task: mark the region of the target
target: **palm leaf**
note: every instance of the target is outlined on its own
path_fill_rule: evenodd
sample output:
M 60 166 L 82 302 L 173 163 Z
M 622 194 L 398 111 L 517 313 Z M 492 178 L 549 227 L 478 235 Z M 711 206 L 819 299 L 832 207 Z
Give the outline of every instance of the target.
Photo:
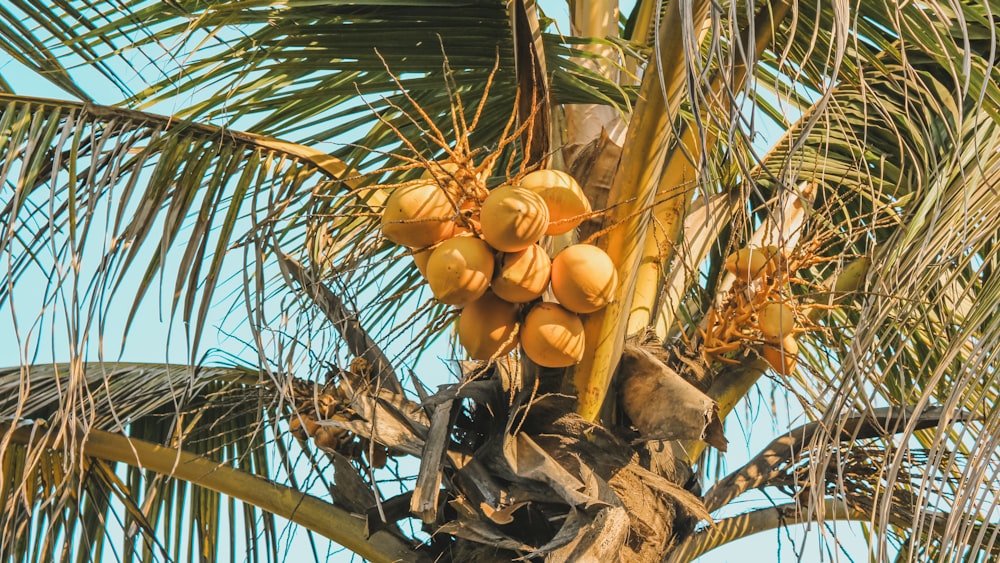
M 304 147 L 127 110 L 4 95 L 0 118 L 4 139 L 0 149 L 0 179 L 9 186 L 2 199 L 3 248 L 11 267 L 4 272 L 0 303 L 10 301 L 16 282 L 47 278 L 50 288 L 41 306 L 46 308 L 60 291 L 72 292 L 72 284 L 88 277 L 92 290 L 80 290 L 74 298 L 88 301 L 87 310 L 106 310 L 134 267 L 146 269 L 134 291 L 130 321 L 145 294 L 174 264 L 173 289 L 168 311 L 191 325 L 192 350 L 196 350 L 216 286 L 226 273 L 224 264 L 231 246 L 247 236 L 265 216 L 276 222 L 276 208 L 304 215 L 314 187 L 346 171 L 336 159 Z M 92 265 L 73 272 L 57 272 L 60 259 L 69 258 Z M 103 248 L 94 248 L 93 232 L 106 232 Z
M 721 240 L 723 248 L 741 247 L 749 231 L 774 209 L 769 204 L 788 182 L 809 181 L 820 187 L 803 237 L 823 243 L 817 250 L 835 261 L 819 263 L 801 275 L 819 287 L 854 256 L 865 253 L 876 261 L 856 305 L 829 315 L 807 338 L 800 360 L 808 362 L 790 386 L 809 410 L 832 429 L 817 442 L 829 441 L 840 431 L 839 416 L 852 408 L 865 412 L 882 405 L 916 406 L 917 413 L 941 404 L 934 434 L 910 426 L 886 447 L 891 451 L 874 470 L 883 490 L 915 491 L 906 504 L 894 495 L 880 495 L 869 512 L 876 527 L 876 553 L 884 554 L 895 525 L 908 520 L 906 560 L 947 559 L 960 554 L 992 553 L 996 544 L 984 526 L 997 503 L 983 469 L 997 464 L 996 443 L 970 440 L 970 436 L 992 436 L 998 421 L 992 405 L 997 394 L 995 371 L 996 328 L 993 313 L 996 216 L 995 99 L 989 64 L 975 48 L 960 55 L 967 68 L 981 69 L 965 76 L 950 66 L 954 26 L 941 25 L 945 39 L 922 36 L 873 46 L 862 41 L 858 49 L 885 49 L 857 57 L 870 65 L 841 67 L 843 81 L 826 90 L 827 75 L 814 74 L 813 87 L 826 94 L 764 159 L 754 178 L 747 218 Z M 807 47 L 826 54 L 834 39 L 805 27 L 797 31 L 810 39 L 808 46 L 795 39 L 786 54 L 805 75 L 824 67 L 805 63 Z M 825 469 L 839 463 L 836 453 L 810 460 L 814 491 L 824 482 Z M 910 441 L 923 444 L 926 466 L 912 466 Z M 983 418 L 953 427 L 953 414 L 963 408 Z M 832 14 L 815 14 L 816 21 L 827 21 L 833 30 Z M 842 477 L 834 486 L 844 490 L 852 485 Z M 943 498 L 956 505 L 939 512 Z M 962 31 L 975 37 L 976 28 L 968 24 Z M 811 7 L 799 13 L 808 20 Z M 776 70 L 765 61 L 767 73 Z
M 327 498 L 337 490 L 328 476 L 333 466 L 318 452 L 297 447 L 279 420 L 298 407 L 281 385 L 245 368 L 195 368 L 136 364 L 41 365 L 0 371 L 0 388 L 6 398 L 0 405 L 0 418 L 22 422 L 4 425 L 3 484 L 0 490 L 2 537 L 1 551 L 19 560 L 55 553 L 76 554 L 80 560 L 91 560 L 103 549 L 112 549 L 126 560 L 214 558 L 220 544 L 236 545 L 224 533 L 246 528 L 248 553 L 255 560 L 272 560 L 280 547 L 273 515 L 255 508 L 254 503 L 377 558 L 387 552 L 376 542 L 402 543 L 387 531 L 360 545 L 355 542 L 364 535 L 360 530 L 349 530 L 357 521 L 344 510 L 317 499 L 296 496 L 293 492 Z M 249 501 L 242 512 L 226 511 L 222 493 Z M 296 492 L 262 480 L 296 484 Z M 298 461 L 289 455 L 298 450 Z

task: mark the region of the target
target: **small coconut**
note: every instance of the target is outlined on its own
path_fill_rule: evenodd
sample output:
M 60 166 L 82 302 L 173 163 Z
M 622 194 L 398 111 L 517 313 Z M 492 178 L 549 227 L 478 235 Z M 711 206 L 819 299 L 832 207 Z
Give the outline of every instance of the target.
M 585 343 L 583 323 L 579 316 L 555 303 L 543 302 L 533 307 L 526 316 L 521 328 L 520 342 L 525 354 L 539 366 L 554 368 L 566 367 L 576 364 L 583 358 Z
M 758 313 L 758 326 L 767 341 L 774 342 L 778 342 L 793 331 L 795 323 L 794 310 L 786 304 L 771 302 L 763 306 Z
M 468 236 L 450 238 L 442 243 L 430 254 L 426 268 L 426 278 L 435 298 L 444 303 L 454 305 L 463 305 L 481 297 L 486 292 L 494 270 L 494 256 L 488 245 L 480 239 Z
M 764 274 L 773 274 L 777 267 L 777 258 L 779 254 L 777 247 L 770 246 L 761 248 L 753 248 L 749 247 L 741 249 L 728 256 L 725 263 L 726 269 L 739 279 L 745 281 L 750 281 Z
M 567 247 L 558 254 L 552 262 L 551 283 L 554 296 L 562 305 L 571 311 L 584 314 L 599 310 L 609 303 L 617 287 L 618 277 L 614 264 L 606 253 L 596 246 L 585 244 L 578 244 Z
M 773 344 L 765 344 L 762 349 L 762 354 L 765 359 L 777 373 L 784 375 L 788 375 L 794 371 L 797 362 L 796 357 L 799 348 L 797 342 L 791 333 L 782 339 L 780 347 Z
M 770 276 L 772 276 L 781 271 L 786 265 L 785 254 L 783 250 L 776 246 L 772 245 L 768 245 L 760 248 L 760 251 L 766 256 L 767 260 L 765 267 L 765 273 Z
M 499 266 L 492 281 L 491 286 L 495 294 L 502 299 L 514 303 L 522 303 L 531 301 L 540 297 L 549 283 L 551 268 L 551 261 L 544 249 L 540 245 L 535 244 L 523 250 L 517 252 L 504 254 L 501 258 Z
M 456 226 L 452 219 L 455 212 L 449 199 L 442 189 L 433 182 L 421 181 L 396 188 L 386 201 L 383 210 L 381 222 L 382 234 L 388 239 L 396 243 L 412 248 L 419 248 L 428 246 L 451 237 Z
M 351 434 L 346 430 L 329 426 L 320 426 L 317 430 L 314 436 L 314 440 L 317 446 L 332 450 L 339 451 L 343 449 L 353 438 Z
M 591 204 L 580 186 L 572 176 L 562 171 L 545 169 L 532 172 L 520 180 L 519 185 L 540 195 L 545 202 L 550 214 L 550 222 L 544 234 L 548 235 L 556 235 L 568 232 L 576 228 L 591 211 Z
M 305 437 L 314 435 L 318 428 L 319 427 L 315 419 L 304 415 L 293 415 L 289 420 L 289 430 L 297 436 L 304 439 Z
M 459 317 L 458 324 L 459 341 L 473 360 L 484 360 L 504 356 L 516 347 L 517 339 L 513 336 L 517 326 L 517 314 L 518 306 L 501 299 L 492 292 L 486 292 L 483 296 L 465 306 Z
M 544 233 L 549 223 L 549 213 L 544 201 L 538 194 L 520 187 L 508 185 L 493 189 L 483 202 L 480 215 L 480 221 L 483 237 L 493 248 L 505 252 L 516 252 L 524 249 L 537 242 Z

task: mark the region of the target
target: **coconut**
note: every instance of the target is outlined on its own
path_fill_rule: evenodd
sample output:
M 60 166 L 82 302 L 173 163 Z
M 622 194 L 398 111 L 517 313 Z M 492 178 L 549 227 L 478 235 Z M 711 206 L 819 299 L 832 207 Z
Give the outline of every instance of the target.
M 583 358 L 585 343 L 583 323 L 579 316 L 555 303 L 545 302 L 535 306 L 528 312 L 522 325 L 520 340 L 525 355 L 540 366 L 554 368 L 566 367 L 576 364 Z
M 759 248 L 743 248 L 730 255 L 726 260 L 725 265 L 728 270 L 739 279 L 745 281 L 750 281 L 764 274 L 773 274 L 777 268 L 778 249 L 773 246 Z
M 552 263 L 551 281 L 553 294 L 560 304 L 573 312 L 585 314 L 599 310 L 608 304 L 612 298 L 618 282 L 618 276 L 614 264 L 606 253 L 596 246 L 585 244 L 578 244 L 567 247 L 556 256 Z
M 412 248 L 419 248 L 428 246 L 451 237 L 456 226 L 451 217 L 456 213 L 445 192 L 433 182 L 421 181 L 396 188 L 386 201 L 383 210 L 381 225 L 383 235 L 393 242 Z
M 289 420 L 289 430 L 297 436 L 303 439 L 307 436 L 313 436 L 319 427 L 318 423 L 311 417 L 304 415 L 299 415 L 295 414 Z
M 514 303 L 522 303 L 534 300 L 541 296 L 549 282 L 551 267 L 551 261 L 543 248 L 536 244 L 523 250 L 503 255 L 491 285 L 493 292 L 502 299 Z
M 428 248 L 412 254 L 412 258 L 419 272 L 426 278 L 427 272 L 427 264 L 434 248 Z
M 781 340 L 781 347 L 771 344 L 765 344 L 762 349 L 762 354 L 765 359 L 777 373 L 784 375 L 788 375 L 793 372 L 796 366 L 796 355 L 798 352 L 798 344 L 793 335 L 789 334 Z
M 343 429 L 330 426 L 320 426 L 314 436 L 314 440 L 317 446 L 331 450 L 339 451 L 347 445 L 351 441 L 352 437 L 348 431 Z
M 778 247 L 773 245 L 769 245 L 760 248 L 759 250 L 767 257 L 767 261 L 765 265 L 765 273 L 770 276 L 772 276 L 780 272 L 781 269 L 785 267 L 785 256 L 783 251 Z
M 517 327 L 517 314 L 518 306 L 501 299 L 491 292 L 486 292 L 483 296 L 465 306 L 458 319 L 458 333 L 459 341 L 473 360 L 487 360 L 504 356 L 514 349 L 517 343 L 514 333 Z
M 481 208 L 480 219 L 483 237 L 493 248 L 505 252 L 514 252 L 522 250 L 537 242 L 544 233 L 549 223 L 549 213 L 544 201 L 538 194 L 520 187 L 507 185 L 494 189 L 484 201 Z
M 435 298 L 444 303 L 454 305 L 463 305 L 481 297 L 486 292 L 494 270 L 494 256 L 487 244 L 479 238 L 466 236 L 451 238 L 441 243 L 430 255 L 426 268 L 426 278 Z
M 591 204 L 580 186 L 573 177 L 562 171 L 545 169 L 530 173 L 520 180 L 519 185 L 540 195 L 545 202 L 550 214 L 550 222 L 544 234 L 548 235 L 556 235 L 568 232 L 576 228 L 591 211 Z
M 791 307 L 785 304 L 775 302 L 771 302 L 763 306 L 758 313 L 758 326 L 767 341 L 774 342 L 778 342 L 786 336 L 790 334 L 794 328 L 795 322 L 794 312 Z

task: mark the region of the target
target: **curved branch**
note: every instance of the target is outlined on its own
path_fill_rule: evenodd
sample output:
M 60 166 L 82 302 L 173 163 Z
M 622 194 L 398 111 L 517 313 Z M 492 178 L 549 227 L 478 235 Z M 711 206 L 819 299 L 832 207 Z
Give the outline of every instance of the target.
M 775 469 L 791 460 L 825 429 L 822 422 L 814 422 L 800 426 L 777 438 L 740 469 L 724 478 L 709 490 L 704 499 L 709 512 L 717 510 L 748 490 L 762 486 L 770 479 Z M 943 416 L 947 415 L 953 423 L 969 420 L 969 415 L 963 411 L 951 412 L 939 407 L 930 408 L 917 412 L 914 407 L 887 407 L 874 409 L 871 413 L 851 415 L 843 420 L 839 436 L 840 440 L 873 438 L 898 432 L 911 423 L 910 419 L 916 415 L 915 430 L 938 426 Z
M 713 525 L 689 536 L 681 543 L 664 559 L 664 563 L 686 563 L 722 545 L 757 533 L 792 525 L 818 521 L 821 514 L 823 521 L 843 520 L 850 521 L 870 521 L 870 515 L 847 505 L 842 501 L 827 499 L 819 510 L 809 510 L 795 503 L 789 503 L 756 510 L 718 521 Z
M 0 424 L 0 433 L 9 433 L 13 441 L 24 444 L 64 450 L 72 448 L 88 456 L 127 464 L 173 477 L 237 499 L 288 519 L 340 544 L 368 560 L 389 563 L 395 561 L 429 561 L 400 538 L 385 531 L 379 531 L 367 536 L 366 520 L 318 498 L 257 476 L 217 463 L 197 455 L 109 432 L 91 429 L 76 443 L 58 442 L 52 437 L 28 427 L 11 428 L 11 424 Z

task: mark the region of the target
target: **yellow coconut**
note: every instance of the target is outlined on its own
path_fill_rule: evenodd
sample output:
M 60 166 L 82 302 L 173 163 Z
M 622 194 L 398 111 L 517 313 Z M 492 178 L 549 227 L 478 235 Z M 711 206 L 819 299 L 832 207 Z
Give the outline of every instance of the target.
M 412 258 L 419 272 L 426 278 L 427 272 L 427 264 L 432 253 L 435 247 L 433 248 L 428 248 L 412 254 Z
M 460 315 L 458 322 L 458 333 L 459 341 L 473 360 L 487 360 L 504 356 L 514 349 L 517 343 L 517 339 L 514 334 L 517 326 L 517 314 L 518 306 L 501 299 L 491 292 L 487 292 L 481 297 L 465 306 Z
M 403 186 L 394 190 L 385 203 L 382 216 L 381 226 L 383 235 L 393 242 L 412 248 L 425 247 L 451 237 L 456 226 L 452 219 L 455 212 L 448 198 L 441 188 L 433 182 L 422 181 Z
M 549 213 L 544 201 L 538 194 L 520 187 L 507 185 L 494 189 L 483 202 L 480 215 L 480 221 L 483 237 L 493 248 L 505 252 L 514 252 L 522 250 L 537 242 L 544 233 L 549 223 Z
M 540 297 L 549 283 L 551 267 L 551 261 L 544 249 L 536 244 L 517 252 L 504 254 L 500 261 L 499 267 L 495 274 L 491 284 L 493 292 L 502 299 L 514 303 L 522 303 L 531 301 Z
M 576 228 L 591 211 L 591 204 L 580 186 L 573 177 L 562 171 L 545 169 L 532 172 L 520 180 L 519 185 L 540 195 L 545 202 L 550 214 L 550 222 L 544 234 L 551 235 L 556 235 L 568 232 Z
M 562 305 L 571 311 L 584 314 L 599 310 L 610 302 L 618 282 L 617 272 L 613 263 L 607 254 L 596 246 L 585 244 L 578 244 L 567 247 L 558 254 L 552 262 L 551 283 L 554 296 Z
M 481 297 L 486 292 L 494 271 L 494 256 L 488 245 L 479 238 L 465 236 L 451 238 L 441 243 L 430 255 L 426 269 L 426 278 L 435 297 L 443 303 L 454 305 L 463 305 Z
M 793 372 L 796 366 L 796 356 L 799 348 L 793 334 L 789 334 L 781 340 L 781 346 L 770 344 L 765 344 L 762 349 L 762 354 L 765 359 L 777 373 L 784 375 L 788 375 Z
M 770 274 L 776 271 L 778 250 L 775 246 L 759 248 L 743 248 L 728 256 L 725 263 L 726 269 L 742 281 L 750 281 L 764 274 Z
M 583 358 L 585 343 L 583 323 L 579 316 L 555 303 L 545 302 L 534 306 L 527 314 L 521 328 L 520 342 L 526 356 L 540 366 L 554 368 L 566 367 L 576 364 Z
M 786 304 L 771 302 L 763 306 L 758 313 L 758 326 L 767 341 L 778 342 L 793 331 L 795 323 L 794 310 Z

